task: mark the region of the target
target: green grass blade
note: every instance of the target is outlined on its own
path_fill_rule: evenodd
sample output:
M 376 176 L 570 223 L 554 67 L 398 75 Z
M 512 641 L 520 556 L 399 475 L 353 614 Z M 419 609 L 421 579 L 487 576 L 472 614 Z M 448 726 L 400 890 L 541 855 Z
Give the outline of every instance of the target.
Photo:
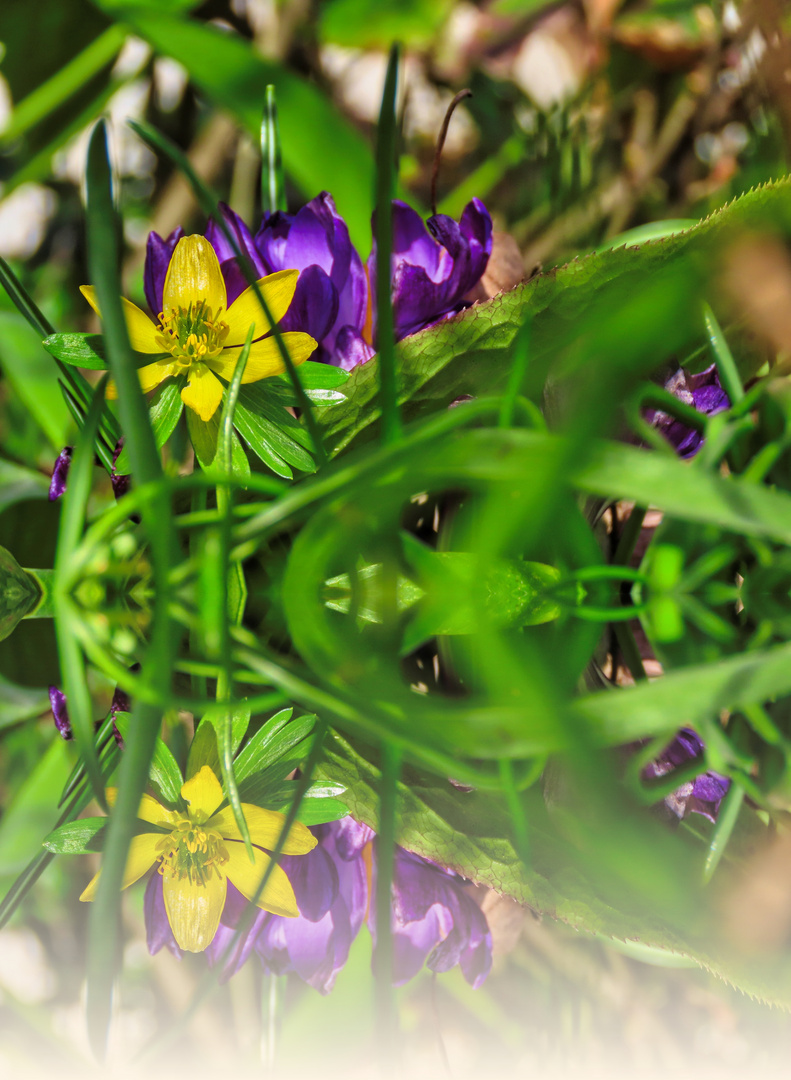
M 703 312 L 706 331 L 711 351 L 715 361 L 722 386 L 729 398 L 732 405 L 735 405 L 744 398 L 745 394 L 735 361 L 723 332 L 709 304 L 704 304 Z
M 93 445 L 103 405 L 107 379 L 106 375 L 97 387 L 73 456 L 67 488 L 64 496 L 55 561 L 54 604 L 60 667 L 76 742 L 95 796 L 106 810 L 103 781 L 95 743 L 91 699 L 85 676 L 85 664 L 79 640 L 72 627 L 73 617 L 69 595 L 63 589 L 75 551 L 81 540 L 91 488 L 93 464 Z
M 396 802 L 401 765 L 401 751 L 394 743 L 386 743 L 382 748 L 382 767 L 379 797 L 379 823 L 376 853 L 376 888 L 375 892 L 376 928 L 376 940 L 374 963 L 378 1052 L 385 1067 L 393 1065 L 397 1051 L 397 1016 L 393 982 L 393 945 L 391 919 L 397 807 Z
M 49 79 L 33 91 L 14 108 L 10 122 L 0 137 L 0 144 L 12 142 L 48 116 L 87 83 L 114 59 L 123 45 L 127 35 L 126 29 L 121 25 L 117 24 L 108 28 L 75 57 L 61 68 Z
M 261 127 L 261 149 L 262 163 L 261 186 L 262 205 L 265 215 L 269 215 L 286 210 L 285 191 L 276 99 L 276 88 L 272 83 L 266 86 L 266 98 Z
M 394 325 L 391 286 L 392 224 L 392 204 L 395 193 L 396 161 L 396 101 L 399 55 L 398 45 L 393 45 L 390 51 L 377 132 L 376 171 L 376 214 L 375 227 L 376 249 L 376 317 L 377 321 L 376 342 L 378 356 L 382 409 L 382 440 L 386 444 L 398 441 L 401 435 L 401 428 L 398 407 L 398 392 L 395 357 Z
M 154 600 L 151 637 L 142 662 L 147 693 L 136 700 L 129 737 L 121 762 L 117 800 L 109 821 L 102 872 L 90 920 L 88 950 L 88 1024 L 91 1043 L 97 1056 L 104 1057 L 112 1004 L 112 995 L 120 925 L 119 892 L 141 796 L 147 782 L 162 715 L 162 706 L 151 702 L 151 697 L 164 701 L 169 697 L 174 644 L 169 615 L 169 578 L 173 546 L 172 512 L 167 487 L 161 482 L 162 469 L 128 338 L 120 297 L 118 236 L 104 122 L 97 123 L 89 143 L 87 177 L 88 207 L 88 261 L 103 318 L 109 365 L 118 390 L 119 410 L 135 479 L 142 485 L 147 485 L 141 513 L 152 555 Z

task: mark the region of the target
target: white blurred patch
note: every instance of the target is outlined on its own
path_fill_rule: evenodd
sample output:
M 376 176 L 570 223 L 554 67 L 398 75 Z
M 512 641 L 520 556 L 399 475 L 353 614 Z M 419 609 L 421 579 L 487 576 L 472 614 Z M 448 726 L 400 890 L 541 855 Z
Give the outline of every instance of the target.
M 176 108 L 182 99 L 188 82 L 188 74 L 185 68 L 178 62 L 168 57 L 158 57 L 154 62 L 153 77 L 155 91 L 159 108 L 164 112 L 171 112 Z
M 6 198 L 0 200 L 0 256 L 7 258 L 27 258 L 34 254 L 42 242 L 50 219 L 55 211 L 56 201 L 54 193 L 48 188 L 40 184 L 29 183 L 21 185 Z
M 347 109 L 360 120 L 374 124 L 378 119 L 388 59 L 384 53 L 359 51 L 329 44 L 321 49 L 322 68 L 335 85 L 335 89 Z M 408 56 L 401 66 L 397 107 L 401 110 L 405 102 L 404 133 L 407 140 L 436 142 L 448 106 L 453 98 L 452 92 L 438 88 L 428 80 L 423 65 L 416 57 Z M 450 157 L 459 156 L 469 151 L 477 142 L 478 132 L 469 112 L 461 105 L 455 110 L 447 135 L 444 152 Z
M 48 1000 L 55 991 L 55 978 L 53 972 L 47 963 L 43 947 L 36 935 L 25 929 L 13 929 L 0 932 L 0 985 L 9 992 L 19 1001 L 26 1004 L 37 1004 Z
M 119 79 L 130 78 L 136 75 L 147 61 L 151 53 L 150 45 L 136 37 L 128 37 L 124 43 L 112 69 L 112 76 Z
M 142 177 L 148 176 L 154 169 L 156 161 L 154 154 L 128 126 L 128 119 L 139 119 L 143 116 L 148 96 L 148 82 L 139 78 L 122 86 L 111 98 L 108 108 L 110 122 L 108 126 L 110 155 L 115 175 Z M 83 181 L 88 144 L 92 128 L 92 124 L 72 140 L 53 157 L 53 172 L 56 177 L 67 180 L 79 185 Z
M 574 97 L 580 88 L 580 72 L 569 52 L 555 36 L 538 28 L 527 36 L 513 62 L 512 76 L 514 81 L 535 104 L 545 111 Z

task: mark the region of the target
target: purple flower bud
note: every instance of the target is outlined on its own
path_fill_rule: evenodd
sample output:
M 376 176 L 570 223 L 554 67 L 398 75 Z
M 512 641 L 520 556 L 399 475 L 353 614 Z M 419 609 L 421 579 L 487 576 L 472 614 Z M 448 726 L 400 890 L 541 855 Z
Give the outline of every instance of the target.
M 477 283 L 485 271 L 492 248 L 492 221 L 481 200 L 473 199 L 465 208 L 458 224 L 447 215 L 439 214 L 428 219 L 428 231 L 419 215 L 406 204 L 397 200 L 393 202 L 392 299 L 396 341 L 401 339 L 461 309 L 464 297 Z M 375 247 L 369 259 L 369 278 L 372 283 L 376 281 L 376 252 Z
M 48 689 L 52 712 L 56 728 L 61 736 L 64 740 L 71 740 L 73 736 L 67 705 L 66 696 L 57 686 L 50 685 Z
M 682 784 L 663 801 L 665 805 L 677 818 L 682 819 L 690 813 L 696 813 L 708 818 L 712 822 L 716 821 L 721 802 L 730 787 L 730 779 L 712 771 L 702 772 L 692 780 Z M 682 728 L 654 762 L 650 763 L 643 771 L 643 778 L 650 780 L 672 774 L 673 770 L 699 759 L 703 762 L 704 744 L 698 735 L 690 728 Z
M 693 407 L 705 417 L 729 409 L 731 402 L 720 384 L 716 366 L 712 365 L 696 375 L 689 375 L 681 368 L 675 371 L 665 382 L 665 389 L 671 392 L 682 402 Z M 648 409 L 645 415 L 648 422 L 655 426 L 672 445 L 680 457 L 688 460 L 698 452 L 704 440 L 701 434 L 679 420 L 660 410 Z
M 73 447 L 67 445 L 59 454 L 54 466 L 49 491 L 49 501 L 55 501 L 63 495 L 65 491 L 73 453 Z

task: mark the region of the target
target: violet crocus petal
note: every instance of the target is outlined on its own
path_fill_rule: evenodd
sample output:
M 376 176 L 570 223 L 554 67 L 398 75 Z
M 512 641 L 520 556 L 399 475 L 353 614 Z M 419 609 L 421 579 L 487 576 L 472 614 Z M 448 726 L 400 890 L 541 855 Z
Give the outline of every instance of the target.
M 399 340 L 437 321 L 462 305 L 463 296 L 478 282 L 486 267 L 492 246 L 492 227 L 489 213 L 479 200 L 474 200 L 466 206 L 459 224 L 446 215 L 436 215 L 429 220 L 430 234 L 419 215 L 405 204 L 396 200 L 393 204 L 393 224 L 392 291 L 395 337 Z M 369 262 L 369 278 L 375 280 L 376 255 L 374 251 Z
M 232 304 L 247 286 L 248 282 L 238 263 L 235 250 L 223 229 L 214 219 L 210 219 L 205 230 L 205 236 L 214 249 L 220 263 L 226 286 L 228 307 Z M 240 216 L 223 203 L 219 205 L 225 227 L 229 230 L 242 254 L 249 260 L 257 278 L 263 277 L 268 271 L 257 249 L 251 232 Z
M 368 309 L 369 284 L 366 270 L 356 250 L 352 249 L 347 279 L 339 290 L 339 307 L 334 325 L 322 343 L 323 346 L 331 356 L 335 353 L 339 333 L 345 327 L 353 328 L 360 336 L 365 325 Z
M 144 900 L 144 918 L 148 951 L 152 956 L 166 946 L 172 954 L 181 960 L 183 954 L 175 940 L 168 920 L 164 900 L 162 875 L 155 871 L 150 877 L 147 884 Z
M 332 824 L 335 848 L 340 858 L 344 860 L 350 860 L 355 858 L 361 853 L 368 843 L 374 839 L 375 833 L 369 826 L 357 821 L 350 815 Z
M 334 350 L 330 358 L 330 362 L 346 371 L 350 371 L 371 359 L 375 353 L 374 349 L 365 341 L 359 331 L 351 326 L 344 326 L 336 336 Z
M 64 740 L 71 740 L 73 735 L 67 705 L 66 695 L 57 687 L 51 684 L 48 688 L 51 707 L 56 728 L 58 732 Z
M 255 946 L 267 970 L 280 974 L 292 971 L 322 994 L 328 993 L 348 958 L 350 947 L 363 922 L 368 903 L 367 871 L 361 851 L 370 831 L 354 822 L 345 828 L 340 821 L 310 828 L 320 843 L 306 856 L 284 858 L 282 864 L 293 885 L 300 913 L 294 920 L 269 915 L 258 935 Z M 337 841 L 341 838 L 347 859 L 339 854 Z
M 185 235 L 183 230 L 179 225 L 165 240 L 155 232 L 151 232 L 148 236 L 144 269 L 144 290 L 147 302 L 152 313 L 156 316 L 162 311 L 164 282 L 171 257 L 178 241 Z
M 278 324 L 283 331 L 301 331 L 309 334 L 318 341 L 322 341 L 333 325 L 337 316 L 339 302 L 337 290 L 324 270 L 312 264 L 300 273 L 295 292 L 288 310 Z
M 218 980 L 222 984 L 226 983 L 247 961 L 253 950 L 256 937 L 267 914 L 259 910 L 250 927 L 236 939 L 236 929 L 226 925 L 221 921 L 212 941 L 204 951 L 210 968 L 214 968 L 222 963 L 222 970 Z M 234 943 L 230 952 L 226 952 L 233 941 Z
M 287 268 L 285 264 L 285 255 L 287 242 L 294 216 L 283 212 L 279 211 L 264 218 L 254 237 L 255 246 L 265 265 L 267 274 L 277 270 Z
M 714 415 L 730 407 L 730 400 L 720 384 L 716 365 L 712 365 L 698 374 L 688 375 L 683 368 L 679 368 L 666 379 L 664 387 L 685 404 L 689 405 L 705 416 Z M 645 417 L 671 444 L 682 459 L 689 459 L 698 452 L 703 442 L 703 435 L 661 410 L 646 410 Z
M 55 501 L 63 495 L 65 491 L 74 448 L 66 445 L 57 457 L 53 470 L 48 496 L 50 501 Z
M 415 975 L 425 963 L 434 971 L 447 971 L 458 963 L 470 982 L 479 985 L 487 975 L 491 965 L 492 940 L 484 914 L 464 890 L 464 882 L 458 875 L 397 846 L 393 866 L 391 924 L 393 938 L 394 982 L 399 985 Z M 376 917 L 374 908 L 369 913 L 369 927 L 376 941 Z

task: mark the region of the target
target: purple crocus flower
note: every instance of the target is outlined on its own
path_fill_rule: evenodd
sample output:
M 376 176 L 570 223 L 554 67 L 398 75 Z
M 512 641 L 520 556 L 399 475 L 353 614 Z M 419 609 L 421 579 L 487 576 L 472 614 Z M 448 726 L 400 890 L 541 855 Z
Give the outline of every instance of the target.
M 396 341 L 400 340 L 460 309 L 465 295 L 476 285 L 485 271 L 492 248 L 492 221 L 481 200 L 473 199 L 465 208 L 458 223 L 447 215 L 437 214 L 427 220 L 428 229 L 419 215 L 405 203 L 395 200 L 393 204 L 392 299 Z M 376 249 L 369 258 L 369 277 L 372 284 L 376 279 Z
M 671 392 L 682 402 L 693 407 L 702 415 L 709 416 L 728 409 L 731 403 L 720 383 L 716 365 L 712 365 L 696 375 L 689 375 L 681 368 L 674 372 L 665 382 L 665 389 Z M 698 452 L 704 440 L 702 435 L 679 420 L 660 410 L 646 410 L 646 418 L 671 444 L 681 458 L 689 459 Z
M 690 813 L 697 813 L 715 822 L 721 803 L 730 786 L 730 779 L 712 771 L 704 771 L 691 780 L 684 783 L 663 800 L 666 807 L 681 820 Z M 678 768 L 698 759 L 703 762 L 704 744 L 696 732 L 689 728 L 682 728 L 654 762 L 650 763 L 643 771 L 643 778 L 650 780 L 665 776 Z
M 66 695 L 56 686 L 50 685 L 48 689 L 52 712 L 56 728 L 58 732 L 64 740 L 72 740 L 73 734 L 67 704 Z
M 63 495 L 65 491 L 74 448 L 66 445 L 57 457 L 53 470 L 48 496 L 50 501 L 55 501 Z
M 464 890 L 465 882 L 460 876 L 400 847 L 396 847 L 393 870 L 391 927 L 393 936 L 393 982 L 399 986 L 415 976 L 425 963 L 433 972 L 446 972 L 458 963 L 469 985 L 480 988 L 492 967 L 492 937 L 484 913 Z M 375 906 L 372 902 L 369 914 L 369 929 L 376 940 Z
M 369 291 L 365 268 L 350 239 L 348 228 L 338 213 L 331 195 L 324 191 L 293 215 L 278 212 L 264 219 L 254 239 L 267 273 L 283 269 L 297 269 L 300 274 L 292 304 L 280 325 L 285 329 L 308 332 L 321 344 L 314 358 L 348 368 L 360 360 L 360 345 L 366 345 L 368 357 L 374 353 L 363 337 L 368 308 Z

